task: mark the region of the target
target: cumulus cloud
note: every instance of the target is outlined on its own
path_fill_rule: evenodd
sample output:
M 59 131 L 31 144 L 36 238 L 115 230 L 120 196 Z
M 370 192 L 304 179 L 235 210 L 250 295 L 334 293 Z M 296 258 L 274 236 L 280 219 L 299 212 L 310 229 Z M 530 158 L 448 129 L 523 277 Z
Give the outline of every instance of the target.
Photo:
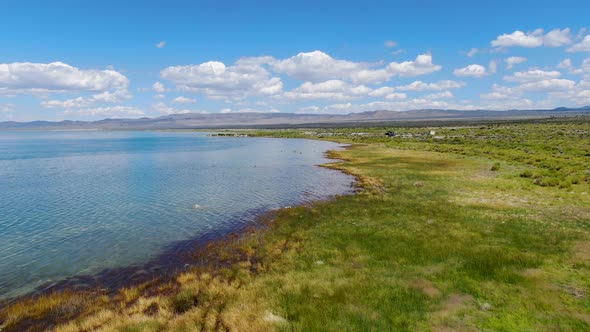
M 568 71 L 568 73 L 576 75 L 587 73 L 590 73 L 590 58 L 585 59 L 582 63 L 581 67 L 578 68 L 574 66 L 572 60 L 568 58 L 563 60 L 557 65 L 558 70 L 559 69 L 563 69 Z
M 417 56 L 415 60 L 411 61 L 397 62 L 391 62 L 386 67 L 376 68 L 373 64 L 336 59 L 325 53 L 320 51 L 315 51 L 311 52 L 303 52 L 286 59 L 275 61 L 272 65 L 273 70 L 279 73 L 283 73 L 293 78 L 310 82 L 319 82 L 331 80 L 342 80 L 351 81 L 358 84 L 376 84 L 388 81 L 394 76 L 398 75 L 403 77 L 416 76 L 427 74 L 440 70 L 441 66 L 433 64 L 431 54 L 424 54 Z
M 185 104 L 196 103 L 197 101 L 197 100 L 193 98 L 189 98 L 181 96 L 180 96 L 173 99 L 172 102 L 181 104 Z
M 102 70 L 89 69 L 85 70 L 60 62 L 44 63 L 38 63 L 21 62 L 17 63 L 6 63 L 0 64 L 0 94 L 46 93 L 81 92 L 79 91 L 94 92 L 117 91 L 127 90 L 130 81 L 122 74 L 112 69 Z
M 427 83 L 420 81 L 415 81 L 407 85 L 401 86 L 396 87 L 396 90 L 405 91 L 437 91 L 453 89 L 457 89 L 466 86 L 464 82 L 455 81 L 451 80 L 442 80 L 437 82 L 431 83 Z
M 496 84 L 492 86 L 491 92 L 480 95 L 482 99 L 495 100 L 512 100 L 521 99 L 524 94 L 529 93 L 543 93 L 549 96 L 563 95 L 565 93 L 573 97 L 580 96 L 583 91 L 583 86 L 571 80 L 555 78 L 550 78 L 551 75 L 544 76 L 538 75 L 534 75 L 521 79 L 515 79 L 514 81 L 521 83 L 513 87 L 509 87 Z
M 452 92 L 450 91 L 443 91 L 445 92 L 434 93 L 426 95 L 424 98 L 433 100 L 440 99 L 449 98 L 453 98 L 454 96 Z
M 404 93 L 399 93 L 393 92 L 395 93 L 390 93 L 386 95 L 385 94 L 385 99 L 392 100 L 402 100 L 407 98 L 407 95 Z
M 158 48 L 164 48 L 166 46 L 167 42 L 165 41 L 162 41 L 158 42 L 155 46 Z
M 193 92 L 203 94 L 215 99 L 242 99 L 249 96 L 263 96 L 276 94 L 282 92 L 283 84 L 279 77 L 272 77 L 270 72 L 261 65 L 268 60 L 259 58 L 248 58 L 237 61 L 234 65 L 228 66 L 221 62 L 215 61 L 210 61 L 196 65 L 178 66 L 168 67 L 162 70 L 160 74 L 162 78 L 174 83 L 179 90 Z
M 571 29 L 567 28 L 565 29 L 555 29 L 545 34 L 543 29 L 537 29 L 531 32 L 525 32 L 517 30 L 509 34 L 502 34 L 490 43 L 494 47 L 521 47 L 532 48 L 544 46 L 549 47 L 557 47 L 567 45 L 572 43 Z
M 575 44 L 566 51 L 571 52 L 590 52 L 590 35 L 588 35 L 584 37 L 584 39 L 579 42 Z
M 516 72 L 512 75 L 503 77 L 505 81 L 514 82 L 526 83 L 530 82 L 534 82 L 543 80 L 559 78 L 562 74 L 558 71 L 546 71 L 538 69 L 533 69 L 523 72 Z
M 230 67 L 219 61 L 211 61 L 195 65 L 167 67 L 160 72 L 162 78 L 173 83 L 178 90 L 203 94 L 212 99 L 222 99 L 236 102 L 252 96 L 261 97 L 269 96 L 288 99 L 323 99 L 344 100 L 357 98 L 367 94 L 372 90 L 363 84 L 377 84 L 390 80 L 393 76 L 407 77 L 427 74 L 440 70 L 442 67 L 433 63 L 431 54 L 423 54 L 410 61 L 394 62 L 384 65 L 336 59 L 321 51 L 301 52 L 293 57 L 280 60 L 269 56 L 241 58 Z M 292 78 L 305 81 L 300 86 L 284 93 L 281 78 L 273 74 L 284 74 Z M 165 91 L 164 86 L 158 82 L 152 88 L 159 92 Z
M 383 69 L 377 70 L 370 69 L 371 64 L 335 59 L 326 53 L 319 51 L 312 52 L 302 52 L 292 57 L 274 62 L 271 67 L 277 72 L 283 73 L 296 79 L 311 82 L 319 82 L 331 80 L 351 80 L 356 82 L 363 81 L 363 83 L 385 81 L 391 76 Z
M 456 103 L 446 100 L 439 100 L 423 98 L 414 98 L 416 99 L 398 100 L 390 100 L 376 101 L 365 103 L 354 104 L 350 103 L 341 103 L 329 105 L 323 107 L 315 106 L 306 107 L 299 110 L 300 113 L 319 113 L 340 114 L 344 114 L 368 111 L 381 110 L 404 111 L 418 109 L 474 109 L 478 107 L 472 105 L 460 103 Z
M 78 111 L 104 103 L 117 103 L 131 98 L 128 88 L 129 80 L 122 74 L 112 69 L 102 70 L 84 70 L 59 62 L 47 63 L 22 63 L 0 64 L 0 94 L 23 94 L 27 93 L 48 95 L 49 94 L 70 94 L 77 93 L 83 96 L 63 100 L 59 99 L 45 100 L 41 102 L 42 107 L 70 110 L 74 109 Z
M 569 70 L 573 68 L 572 61 L 571 59 L 567 58 L 558 63 L 557 68 L 561 69 L 565 69 Z
M 400 98 L 402 95 L 398 95 L 397 98 L 393 98 L 393 94 L 399 91 L 410 91 L 414 92 L 423 91 L 440 91 L 453 89 L 457 89 L 465 86 L 465 83 L 456 81 L 448 80 L 443 80 L 431 83 L 427 83 L 420 81 L 415 81 L 409 84 L 401 86 L 390 87 L 386 86 L 375 89 L 370 92 L 367 96 L 374 97 L 385 97 L 386 99 L 405 99 L 408 95 L 403 94 L 403 98 Z M 446 97 L 449 94 L 445 93 Z M 390 96 L 389 98 L 386 97 Z
M 416 57 L 415 61 L 405 61 L 401 63 L 391 62 L 387 67 L 387 71 L 395 75 L 398 75 L 402 77 L 409 77 L 423 75 L 435 72 L 441 70 L 442 66 L 433 64 L 433 59 L 431 54 L 423 54 Z
M 525 83 L 519 86 L 518 89 L 525 92 L 549 92 L 569 90 L 574 89 L 576 85 L 574 81 L 566 79 L 548 79 L 544 80 L 536 81 Z
M 159 82 L 155 82 L 152 86 L 152 88 L 155 92 L 162 93 L 166 91 L 168 91 L 167 90 L 164 85 L 164 84 L 158 81 Z
M 59 108 L 64 109 L 81 108 L 90 107 L 98 104 L 105 103 L 118 103 L 131 98 L 131 95 L 126 91 L 122 90 L 122 91 L 109 92 L 107 91 L 87 97 L 80 97 L 62 100 L 50 100 L 42 101 L 41 104 L 43 107 L 50 108 Z
M 456 69 L 453 72 L 454 75 L 460 77 L 474 77 L 478 78 L 488 75 L 487 71 L 485 67 L 477 64 L 472 64 L 465 67 Z
M 482 94 L 479 96 L 483 99 L 494 100 L 513 99 L 518 98 L 522 95 L 522 91 L 518 91 L 513 88 L 507 87 L 497 84 L 492 84 L 491 92 Z
M 204 113 L 203 111 L 187 109 L 182 109 L 171 107 L 167 105 L 163 102 L 159 102 L 154 104 L 153 105 L 153 109 L 160 113 L 168 115 L 173 114 L 178 114 L 197 113 Z
M 322 99 L 345 100 L 357 98 L 365 95 L 372 91 L 371 89 L 363 85 L 355 86 L 340 80 L 331 80 L 318 83 L 306 82 L 292 90 L 284 93 L 282 97 L 289 99 Z
M 518 56 L 512 56 L 505 59 L 504 60 L 507 65 L 507 69 L 512 69 L 515 65 L 523 63 L 527 61 L 527 58 Z

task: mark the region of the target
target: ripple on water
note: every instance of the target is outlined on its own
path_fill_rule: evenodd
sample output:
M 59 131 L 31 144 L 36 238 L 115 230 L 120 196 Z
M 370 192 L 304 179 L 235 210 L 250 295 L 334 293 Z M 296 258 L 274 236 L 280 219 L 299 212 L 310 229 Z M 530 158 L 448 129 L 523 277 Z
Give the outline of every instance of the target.
M 70 132 L 0 133 L 0 244 L 0 298 L 21 294 L 47 282 L 75 276 L 86 282 L 94 277 L 81 276 L 143 263 L 184 241 L 219 234 L 244 227 L 263 211 L 323 198 L 349 191 L 352 178 L 342 173 L 314 166 L 328 161 L 322 156 L 325 150 L 336 148 L 334 143 L 303 140 L 243 138 L 216 138 L 197 133 L 93 132 Z M 196 203 L 202 208 L 194 209 Z

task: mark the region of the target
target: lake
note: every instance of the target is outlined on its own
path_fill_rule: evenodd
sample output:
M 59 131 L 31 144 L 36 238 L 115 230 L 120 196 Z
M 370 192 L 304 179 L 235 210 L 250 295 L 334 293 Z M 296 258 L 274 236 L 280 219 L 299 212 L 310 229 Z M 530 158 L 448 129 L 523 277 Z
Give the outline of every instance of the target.
M 351 192 L 353 178 L 340 172 L 316 166 L 329 161 L 324 155 L 325 150 L 341 148 L 337 143 L 309 140 L 224 137 L 210 137 L 206 133 L 186 132 L 91 132 L 0 132 L 0 298 L 20 295 L 69 277 L 96 274 L 105 270 L 144 264 L 177 244 L 193 239 L 218 237 L 252 225 L 260 214 L 270 210 Z

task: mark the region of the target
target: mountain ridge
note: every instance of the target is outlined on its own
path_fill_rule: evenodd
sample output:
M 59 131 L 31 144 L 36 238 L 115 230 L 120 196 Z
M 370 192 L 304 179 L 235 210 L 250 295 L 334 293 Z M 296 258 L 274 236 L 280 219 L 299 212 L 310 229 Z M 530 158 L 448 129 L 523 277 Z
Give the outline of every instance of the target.
M 346 124 L 378 122 L 388 121 L 393 122 L 406 122 L 426 120 L 443 121 L 447 120 L 506 119 L 542 118 L 554 116 L 566 116 L 576 114 L 590 114 L 590 105 L 578 108 L 561 107 L 544 110 L 508 110 L 504 111 L 492 110 L 463 110 L 441 109 L 424 109 L 405 111 L 377 110 L 342 115 L 336 114 L 264 113 L 191 113 L 166 115 L 152 118 L 147 117 L 137 118 L 107 118 L 95 121 L 65 120 L 56 122 L 39 120 L 28 122 L 5 121 L 0 123 L 0 130 L 68 130 L 99 129 L 112 130 L 187 129 L 236 127 L 265 126 L 274 127 L 285 125 L 285 126 L 335 124 L 339 123 Z

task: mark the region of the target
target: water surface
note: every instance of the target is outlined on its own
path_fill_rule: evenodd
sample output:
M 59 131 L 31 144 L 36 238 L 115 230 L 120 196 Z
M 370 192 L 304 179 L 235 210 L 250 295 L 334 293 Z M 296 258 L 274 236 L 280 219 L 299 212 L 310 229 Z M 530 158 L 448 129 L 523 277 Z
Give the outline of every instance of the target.
M 171 132 L 0 132 L 0 298 L 22 294 L 39 286 L 71 276 L 91 274 L 104 270 L 146 262 L 173 244 L 205 234 L 222 234 L 250 225 L 260 212 L 313 200 L 326 198 L 349 191 L 352 178 L 339 172 L 315 166 L 328 161 L 323 155 L 326 150 L 338 148 L 335 143 L 306 140 L 250 138 L 208 137 L 205 133 Z

